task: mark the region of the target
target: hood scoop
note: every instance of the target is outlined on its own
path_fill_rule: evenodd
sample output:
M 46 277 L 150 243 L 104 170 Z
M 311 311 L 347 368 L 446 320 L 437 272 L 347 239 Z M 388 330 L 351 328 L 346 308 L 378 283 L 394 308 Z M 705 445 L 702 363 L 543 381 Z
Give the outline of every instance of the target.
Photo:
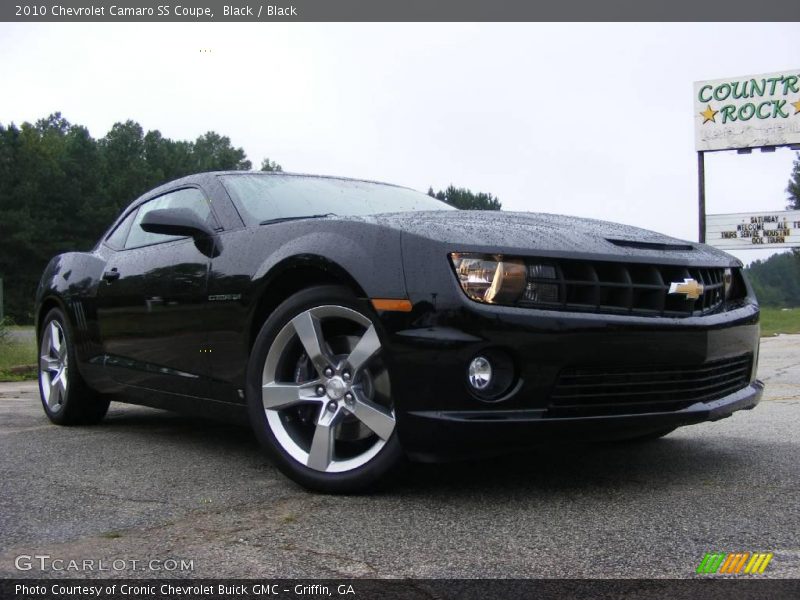
M 687 244 L 655 242 L 651 242 L 636 240 L 605 238 L 605 240 L 617 246 L 622 247 L 653 250 L 664 251 L 687 251 L 695 250 L 695 246 Z

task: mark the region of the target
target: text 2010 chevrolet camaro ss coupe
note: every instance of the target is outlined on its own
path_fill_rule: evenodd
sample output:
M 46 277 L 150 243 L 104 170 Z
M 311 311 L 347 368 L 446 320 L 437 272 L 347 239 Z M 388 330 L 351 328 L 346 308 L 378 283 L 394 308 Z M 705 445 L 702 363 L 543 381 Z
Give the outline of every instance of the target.
M 227 419 L 248 420 L 281 471 L 304 486 L 339 493 L 370 486 L 404 459 L 433 460 L 506 451 L 550 440 L 599 440 L 659 437 L 679 426 L 725 417 L 758 403 L 764 385 L 756 379 L 759 339 L 759 308 L 737 260 L 712 248 L 621 225 L 554 215 L 459 210 L 410 189 L 371 182 L 301 175 L 224 172 L 190 176 L 156 188 L 130 204 L 91 252 L 60 254 L 47 265 L 36 296 L 41 400 L 48 417 L 57 424 L 93 423 L 104 417 L 111 399 Z

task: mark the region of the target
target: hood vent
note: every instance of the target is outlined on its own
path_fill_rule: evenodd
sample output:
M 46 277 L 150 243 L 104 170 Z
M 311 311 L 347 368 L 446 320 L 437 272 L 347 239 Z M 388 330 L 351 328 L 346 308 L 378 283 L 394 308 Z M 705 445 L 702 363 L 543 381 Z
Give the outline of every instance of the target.
M 640 249 L 645 249 L 661 251 L 681 251 L 694 250 L 695 246 L 688 244 L 677 244 L 654 242 L 650 242 L 635 240 L 616 239 L 612 238 L 606 238 L 607 241 L 619 247 L 626 247 Z

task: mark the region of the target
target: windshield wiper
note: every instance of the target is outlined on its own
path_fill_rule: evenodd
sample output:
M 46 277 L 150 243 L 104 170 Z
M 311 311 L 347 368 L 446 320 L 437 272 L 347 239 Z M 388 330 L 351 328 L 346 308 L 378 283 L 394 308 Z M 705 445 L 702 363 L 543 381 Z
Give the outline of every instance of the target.
M 318 214 L 306 215 L 292 216 L 269 219 L 260 222 L 260 225 L 264 225 L 295 220 L 306 219 L 319 218 L 323 218 L 337 215 L 333 213 L 327 213 L 323 214 Z

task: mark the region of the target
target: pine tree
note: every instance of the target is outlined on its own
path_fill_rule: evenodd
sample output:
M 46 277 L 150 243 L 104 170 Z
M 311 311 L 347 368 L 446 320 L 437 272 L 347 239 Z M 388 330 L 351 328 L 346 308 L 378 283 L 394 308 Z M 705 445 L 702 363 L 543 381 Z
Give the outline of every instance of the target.
M 788 196 L 788 200 L 787 209 L 800 209 L 800 153 L 798 153 L 794 161 L 792 173 L 786 189 Z
M 459 188 L 451 185 L 444 191 L 439 191 L 435 193 L 430 186 L 427 195 L 445 202 L 457 208 L 464 210 L 501 210 L 502 206 L 500 201 L 490 193 L 479 192 L 475 193 L 468 189 L 464 188 Z

